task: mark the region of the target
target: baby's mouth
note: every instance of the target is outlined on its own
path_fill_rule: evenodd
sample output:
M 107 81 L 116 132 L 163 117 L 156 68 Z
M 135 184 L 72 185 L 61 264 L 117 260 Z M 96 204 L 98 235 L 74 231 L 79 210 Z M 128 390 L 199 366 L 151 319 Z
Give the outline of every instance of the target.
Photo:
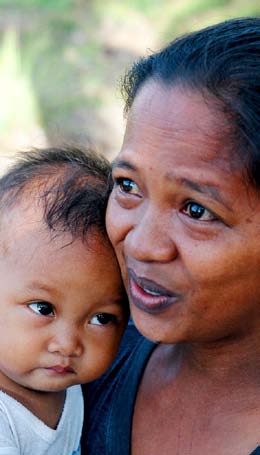
M 69 373 L 75 373 L 75 372 L 72 367 L 67 366 L 65 367 L 61 365 L 55 365 L 46 369 L 48 370 L 54 374 L 63 376 Z

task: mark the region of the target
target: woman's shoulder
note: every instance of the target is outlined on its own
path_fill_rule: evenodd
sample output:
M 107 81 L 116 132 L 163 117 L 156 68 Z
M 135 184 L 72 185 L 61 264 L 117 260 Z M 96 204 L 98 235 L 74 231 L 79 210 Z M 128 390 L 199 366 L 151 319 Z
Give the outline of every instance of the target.
M 128 453 L 128 448 L 130 443 L 131 423 L 136 394 L 142 373 L 150 355 L 155 345 L 143 337 L 130 322 L 123 337 L 118 353 L 110 369 L 99 379 L 82 387 L 85 400 L 85 419 L 82 440 L 82 453 L 94 454 L 97 455 L 106 453 L 115 455 L 124 453 Z
M 130 353 L 135 354 L 143 352 L 147 349 L 152 348 L 154 344 L 145 338 L 136 328 L 131 319 L 130 320 L 127 327 L 121 342 L 116 359 L 116 361 L 121 357 L 126 355 Z
M 107 391 L 110 384 L 113 388 L 116 382 L 118 385 L 122 380 L 124 381 L 126 377 L 134 371 L 136 376 L 137 370 L 142 370 L 143 366 L 146 362 L 147 358 L 155 345 L 142 336 L 137 330 L 130 320 L 121 342 L 118 352 L 114 361 L 108 371 L 95 381 L 82 387 L 85 399 L 93 401 L 93 394 L 98 392 L 100 389 L 105 387 Z

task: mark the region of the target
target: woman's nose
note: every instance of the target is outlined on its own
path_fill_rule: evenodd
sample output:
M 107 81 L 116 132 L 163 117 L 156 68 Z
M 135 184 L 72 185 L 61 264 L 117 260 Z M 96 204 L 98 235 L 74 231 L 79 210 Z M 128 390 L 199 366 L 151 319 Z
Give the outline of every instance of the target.
M 48 346 L 48 351 L 52 353 L 57 353 L 65 357 L 77 357 L 81 355 L 83 351 L 83 347 L 76 327 L 74 328 L 71 327 L 67 328 L 58 328 L 54 336 L 50 340 Z
M 136 219 L 131 228 L 128 232 L 124 240 L 125 252 L 136 259 L 136 260 L 148 262 L 169 262 L 175 259 L 178 253 L 176 245 L 173 238 L 173 234 L 170 228 L 167 218 L 160 214 L 156 214 L 152 211 L 147 210 L 146 212 Z

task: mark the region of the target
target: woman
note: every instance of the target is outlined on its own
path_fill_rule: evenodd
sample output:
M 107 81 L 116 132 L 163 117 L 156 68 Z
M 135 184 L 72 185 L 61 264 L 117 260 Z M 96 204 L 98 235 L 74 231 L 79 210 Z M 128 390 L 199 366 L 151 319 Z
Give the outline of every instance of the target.
M 140 335 L 133 326 L 128 329 L 117 360 L 110 372 L 86 391 L 87 432 L 83 436 L 87 455 L 202 455 L 260 454 L 260 318 L 260 152 L 259 148 L 260 76 L 260 18 L 247 18 L 228 21 L 178 39 L 161 51 L 137 62 L 126 77 L 123 85 L 126 96 L 127 126 L 122 149 L 113 165 L 113 188 L 107 212 L 107 229 L 118 258 L 129 297 L 132 316 Z

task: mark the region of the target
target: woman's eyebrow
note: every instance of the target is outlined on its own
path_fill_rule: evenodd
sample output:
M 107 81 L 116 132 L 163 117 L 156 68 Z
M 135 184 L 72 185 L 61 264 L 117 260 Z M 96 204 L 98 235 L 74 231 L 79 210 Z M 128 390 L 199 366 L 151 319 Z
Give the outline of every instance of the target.
M 112 169 L 119 168 L 127 169 L 129 170 L 136 171 L 137 169 L 136 167 L 127 161 L 125 160 L 118 160 L 116 159 L 111 163 Z
M 218 189 L 214 186 L 207 183 L 202 184 L 183 177 L 178 177 L 169 171 L 166 176 L 167 180 L 174 180 L 179 182 L 183 186 L 185 186 L 202 194 L 207 194 L 225 206 L 232 211 L 232 207 L 223 197 Z M 125 169 L 133 171 L 137 171 L 137 169 L 134 165 L 129 162 L 125 160 L 116 159 L 111 163 L 112 169 L 119 168 Z
M 207 194 L 219 202 L 224 205 L 230 210 L 232 210 L 232 208 L 228 203 L 222 196 L 219 190 L 214 186 L 207 183 L 200 184 L 200 183 L 192 181 L 192 180 L 185 178 L 179 178 L 176 180 L 179 180 L 180 184 L 198 192 L 202 194 Z

